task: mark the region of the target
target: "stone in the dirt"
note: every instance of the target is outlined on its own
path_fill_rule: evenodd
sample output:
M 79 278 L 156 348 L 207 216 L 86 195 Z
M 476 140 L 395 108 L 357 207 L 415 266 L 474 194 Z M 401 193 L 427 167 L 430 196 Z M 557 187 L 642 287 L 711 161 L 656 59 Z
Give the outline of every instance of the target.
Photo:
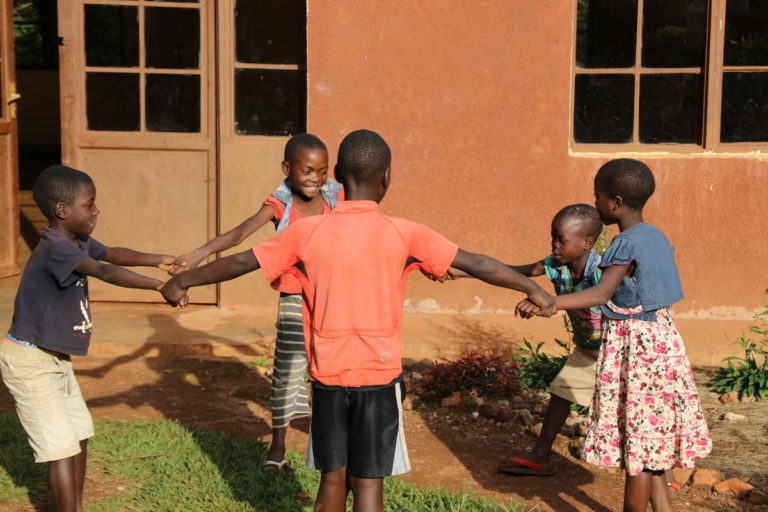
M 731 423 L 741 422 L 747 420 L 746 416 L 729 412 L 724 414 L 723 419 L 725 421 Z
M 722 403 L 728 405 L 735 405 L 739 404 L 738 393 L 734 391 L 720 395 L 719 400 Z
M 555 439 L 553 443 L 553 450 L 561 454 L 565 454 L 569 453 L 569 446 L 571 439 L 561 434 L 557 434 Z
M 747 501 L 751 504 L 756 505 L 768 505 L 768 494 L 757 489 L 753 489 L 750 493 Z
M 521 424 L 526 427 L 532 427 L 535 423 L 533 416 L 529 410 L 525 409 L 516 409 L 512 411 L 512 418 L 519 422 Z
M 580 459 L 583 449 L 584 439 L 580 437 L 576 437 L 578 438 L 571 439 L 568 446 L 568 449 L 572 456 L 577 459 Z
M 512 411 L 507 403 L 500 401 L 490 401 L 484 403 L 479 410 L 480 414 L 488 418 L 494 419 L 499 422 L 508 422 L 512 416 Z
M 587 433 L 588 429 L 586 422 L 578 425 L 578 435 L 581 437 L 585 437 Z
M 516 396 L 511 397 L 510 402 L 510 406 L 515 409 L 525 408 L 528 404 L 528 401 L 523 398 L 523 397 L 515 395 Z
M 732 493 L 739 497 L 744 496 L 752 490 L 753 486 L 742 481 L 736 478 L 732 478 L 730 479 L 719 482 L 714 488 L 718 493 Z
M 693 469 L 679 468 L 673 468 L 672 471 L 675 481 L 682 486 L 686 485 L 690 479 L 693 473 Z
M 462 391 L 457 391 L 452 394 L 448 396 L 441 399 L 441 406 L 446 407 L 452 407 L 458 405 L 462 402 Z
M 463 399 L 464 403 L 470 411 L 479 411 L 480 407 L 485 403 L 485 399 L 480 395 L 479 391 L 475 389 L 471 389 L 469 392 L 464 394 Z
M 403 401 L 402 406 L 404 410 L 410 410 L 417 409 L 421 405 L 421 401 L 419 397 L 414 395 L 408 395 Z
M 696 487 L 712 487 L 718 482 L 719 478 L 719 474 L 717 471 L 708 469 L 699 469 L 694 472 L 692 485 Z
M 541 435 L 542 425 L 540 422 L 529 429 L 528 431 L 534 435 L 534 436 L 538 437 Z

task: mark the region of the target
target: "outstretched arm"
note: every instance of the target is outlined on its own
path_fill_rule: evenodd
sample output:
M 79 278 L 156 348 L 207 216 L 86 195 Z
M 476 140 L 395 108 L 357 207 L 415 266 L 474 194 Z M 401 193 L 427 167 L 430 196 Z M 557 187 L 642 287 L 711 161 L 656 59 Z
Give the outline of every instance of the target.
M 154 254 L 141 252 L 126 248 L 118 247 L 110 247 L 107 254 L 103 260 L 116 265 L 127 266 L 148 266 L 157 267 L 163 270 L 169 270 L 176 260 L 174 256 L 170 255 Z
M 562 295 L 558 295 L 556 299 L 556 306 L 558 310 L 583 309 L 606 304 L 614 294 L 622 279 L 627 274 L 630 264 L 625 265 L 613 265 L 605 268 L 598 284 L 579 292 Z M 525 317 L 529 317 L 537 313 L 535 305 L 525 300 L 519 303 L 516 307 L 516 314 Z
M 497 260 L 485 255 L 472 253 L 459 249 L 452 266 L 466 272 L 473 277 L 477 278 L 494 285 L 513 289 L 526 293 L 531 301 L 542 309 L 542 316 L 550 316 L 555 313 L 555 299 L 541 288 L 538 284 Z
M 264 204 L 257 213 L 250 217 L 234 228 L 216 237 L 205 244 L 187 253 L 177 257 L 178 263 L 169 271 L 173 274 L 194 268 L 202 261 L 212 254 L 226 250 L 239 244 L 274 217 L 275 213 L 274 207 L 268 204 Z
M 508 267 L 526 277 L 536 277 L 544 274 L 544 260 L 540 260 L 536 262 L 524 265 L 507 265 Z M 448 280 L 470 277 L 471 276 L 467 273 L 454 267 L 450 267 L 446 274 Z M 428 276 L 430 279 L 437 280 L 439 279 Z M 442 279 L 441 282 L 447 279 Z
M 135 273 L 120 266 L 108 263 L 103 263 L 92 258 L 86 258 L 75 268 L 75 272 L 97 278 L 114 285 L 131 288 L 159 290 L 163 283 L 162 281 Z
M 176 274 L 162 287 L 161 292 L 167 301 L 174 306 L 180 303 L 186 294 L 186 290 L 191 287 L 221 282 L 233 279 L 244 274 L 260 268 L 259 263 L 251 249 L 222 258 L 198 268 Z

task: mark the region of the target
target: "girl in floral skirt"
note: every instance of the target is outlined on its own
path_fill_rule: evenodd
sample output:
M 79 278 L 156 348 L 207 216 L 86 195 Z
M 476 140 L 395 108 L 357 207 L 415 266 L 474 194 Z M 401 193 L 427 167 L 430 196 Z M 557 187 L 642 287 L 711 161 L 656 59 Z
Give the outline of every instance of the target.
M 620 231 L 602 257 L 603 277 L 598 285 L 581 292 L 557 296 L 557 309 L 580 309 L 601 305 L 603 313 L 602 340 L 598 362 L 596 387 L 590 408 L 588 431 L 582 457 L 592 464 L 624 468 L 626 472 L 624 511 L 645 511 L 650 501 L 655 512 L 670 511 L 664 470 L 676 467 L 692 468 L 695 461 L 711 452 L 712 442 L 701 408 L 692 372 L 681 337 L 671 317 L 669 306 L 684 298 L 671 244 L 660 230 L 643 222 L 642 208 L 655 190 L 653 174 L 644 163 L 630 159 L 615 159 L 602 166 L 595 177 L 595 205 L 604 224 L 618 224 Z M 521 316 L 528 317 L 536 313 L 538 308 L 524 300 L 516 308 Z

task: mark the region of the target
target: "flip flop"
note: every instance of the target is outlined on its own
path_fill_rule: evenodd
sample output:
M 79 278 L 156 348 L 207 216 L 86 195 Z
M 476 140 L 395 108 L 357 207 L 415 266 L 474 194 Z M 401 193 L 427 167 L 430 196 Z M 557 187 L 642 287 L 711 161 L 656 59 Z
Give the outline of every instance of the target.
M 294 472 L 294 470 L 287 459 L 283 459 L 282 461 L 277 461 L 266 459 L 262 465 L 266 469 L 270 471 L 281 471 L 289 474 Z
M 541 476 L 553 476 L 555 473 L 554 469 L 550 468 L 544 468 L 536 463 L 526 459 L 518 457 L 513 457 L 508 459 L 509 462 L 514 462 L 520 466 L 516 468 L 496 468 L 499 472 L 510 475 Z

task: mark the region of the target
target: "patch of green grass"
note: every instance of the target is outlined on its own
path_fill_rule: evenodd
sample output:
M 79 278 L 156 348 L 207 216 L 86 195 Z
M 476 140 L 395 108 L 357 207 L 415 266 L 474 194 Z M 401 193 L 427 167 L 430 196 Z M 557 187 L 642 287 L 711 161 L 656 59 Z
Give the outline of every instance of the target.
M 270 361 L 267 357 L 263 356 L 260 356 L 256 357 L 251 361 L 253 365 L 260 367 L 267 367 L 271 365 Z
M 298 454 L 289 452 L 288 456 L 296 470 L 293 476 L 264 471 L 261 466 L 266 447 L 265 443 L 232 438 L 216 432 L 183 425 L 175 421 L 143 422 L 96 421 L 97 434 L 89 443 L 89 471 L 93 474 L 103 474 L 101 484 L 122 486 L 126 489 L 122 494 L 90 504 L 87 510 L 95 512 L 175 512 L 181 510 L 196 512 L 216 511 L 233 512 L 245 511 L 294 512 L 311 510 L 319 482 L 319 472 L 306 468 Z M 46 465 L 33 465 L 25 436 L 14 414 L 0 414 L 0 436 L 3 448 L 0 452 L 0 504 L 22 502 L 28 498 L 37 502 L 45 491 Z M 388 512 L 486 512 L 523 511 L 523 507 L 513 503 L 501 504 L 470 493 L 453 493 L 435 489 L 421 489 L 395 478 L 387 478 L 385 482 L 385 507 Z

